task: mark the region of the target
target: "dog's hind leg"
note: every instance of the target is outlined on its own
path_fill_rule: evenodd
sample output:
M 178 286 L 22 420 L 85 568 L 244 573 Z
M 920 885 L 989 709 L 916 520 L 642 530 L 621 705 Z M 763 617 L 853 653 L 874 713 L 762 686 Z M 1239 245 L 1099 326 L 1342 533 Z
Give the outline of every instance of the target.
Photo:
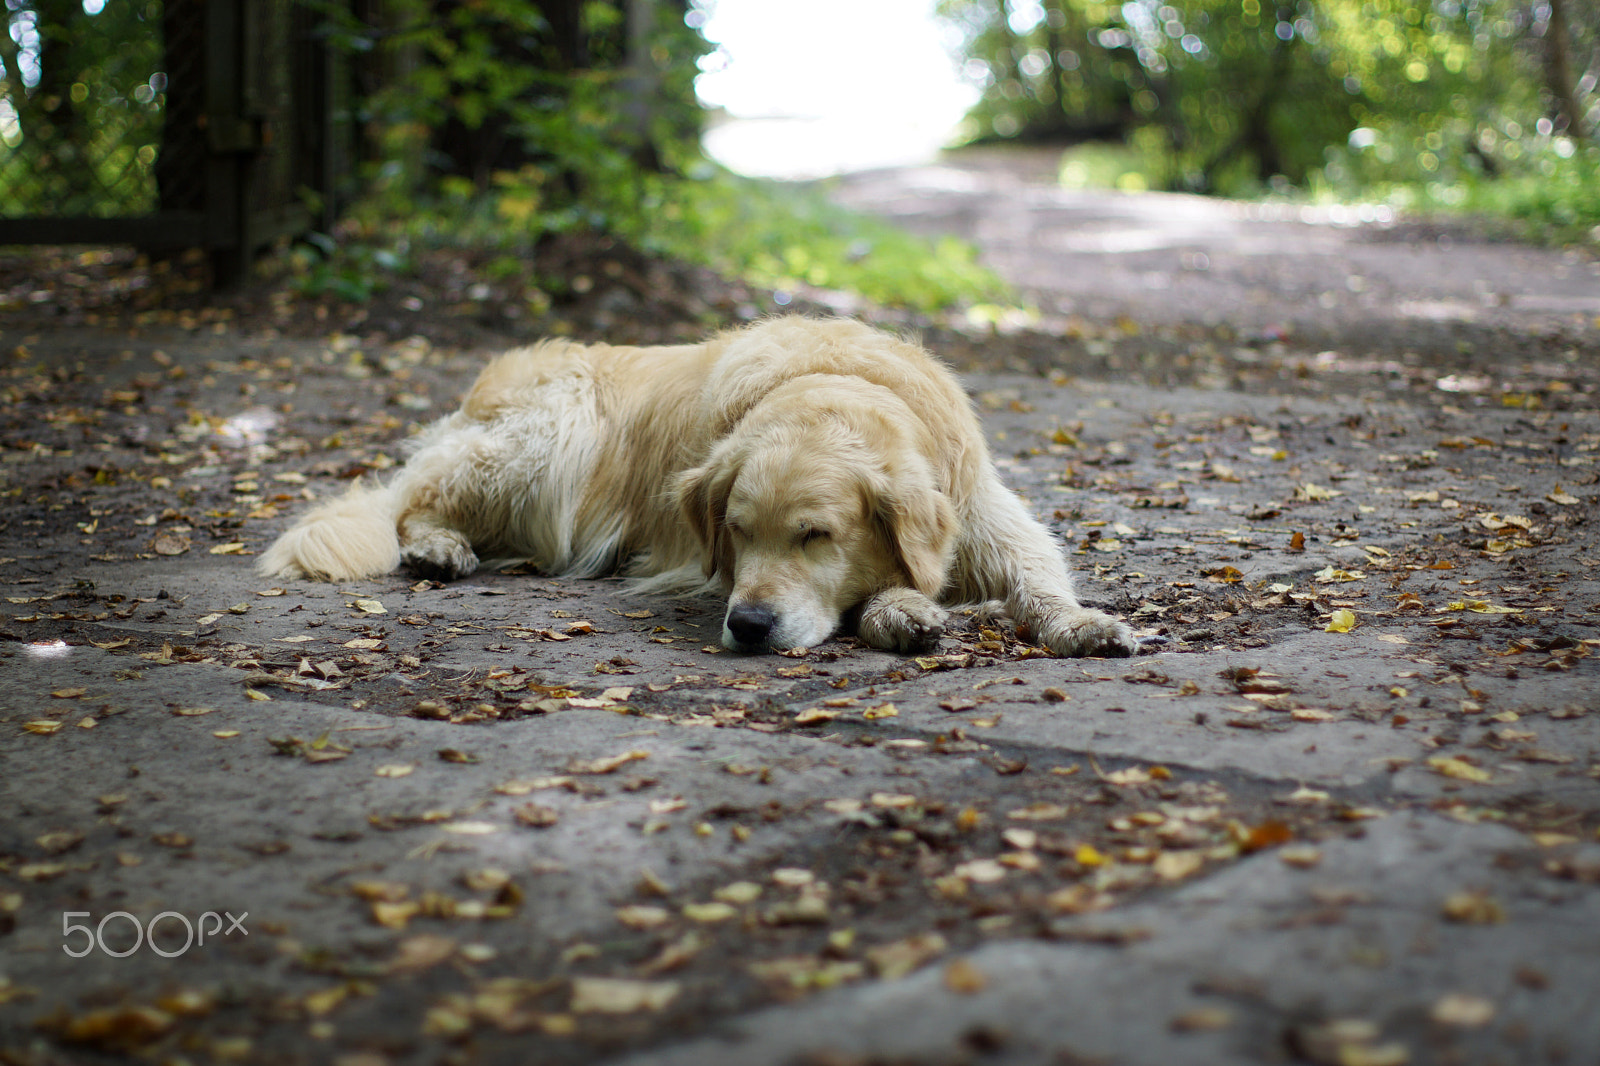
M 996 480 L 988 479 L 974 499 L 958 550 L 957 595 L 975 600 L 1001 599 L 1012 618 L 1032 631 L 1033 639 L 1061 657 L 1133 655 L 1139 646 L 1129 625 L 1107 613 L 1079 605 L 1064 557 L 1047 530 L 1028 514 L 1021 500 Z
M 394 569 L 401 560 L 395 525 L 393 493 L 387 488 L 356 485 L 342 496 L 326 501 L 302 517 L 262 554 L 255 569 L 266 576 L 334 581 L 345 581 L 378 576 Z

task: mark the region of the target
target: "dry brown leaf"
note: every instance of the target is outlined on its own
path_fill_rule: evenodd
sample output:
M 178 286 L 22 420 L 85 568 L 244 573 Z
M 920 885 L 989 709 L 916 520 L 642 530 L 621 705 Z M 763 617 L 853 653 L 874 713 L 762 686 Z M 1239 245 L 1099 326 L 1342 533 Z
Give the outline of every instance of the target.
M 877 975 L 884 980 L 895 980 L 908 974 L 944 952 L 948 945 L 944 938 L 936 933 L 924 933 L 885 945 L 868 949 L 865 954 Z
M 967 959 L 956 959 L 946 966 L 942 974 L 944 986 L 951 992 L 962 995 L 972 995 L 981 992 L 988 984 L 988 977 Z
M 566 767 L 571 774 L 609 774 L 631 762 L 648 758 L 650 754 L 648 750 L 635 749 L 612 756 L 588 760 L 574 760 Z

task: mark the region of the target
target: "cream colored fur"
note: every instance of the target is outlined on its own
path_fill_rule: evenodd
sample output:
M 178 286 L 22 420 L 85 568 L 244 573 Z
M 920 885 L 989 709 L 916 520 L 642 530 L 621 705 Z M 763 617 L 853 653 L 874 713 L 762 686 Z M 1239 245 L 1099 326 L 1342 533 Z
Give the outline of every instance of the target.
M 971 405 L 953 375 L 919 347 L 850 320 L 770 319 L 692 346 L 635 348 L 554 341 L 505 353 L 486 366 L 458 411 L 421 432 L 403 468 L 382 488 L 360 486 L 306 514 L 264 553 L 257 568 L 269 575 L 344 581 L 386 574 L 402 562 L 428 576 L 455 578 L 471 573 L 485 557 L 525 557 L 547 573 L 572 577 L 626 572 L 646 591 L 681 592 L 718 588 L 729 596 L 722 643 L 738 651 L 808 647 L 831 637 L 849 618 L 868 644 L 903 651 L 932 647 L 941 635 L 946 605 L 995 600 L 1057 655 L 1128 655 L 1136 648 L 1130 628 L 1113 617 L 1078 605 L 1061 551 L 997 476 Z

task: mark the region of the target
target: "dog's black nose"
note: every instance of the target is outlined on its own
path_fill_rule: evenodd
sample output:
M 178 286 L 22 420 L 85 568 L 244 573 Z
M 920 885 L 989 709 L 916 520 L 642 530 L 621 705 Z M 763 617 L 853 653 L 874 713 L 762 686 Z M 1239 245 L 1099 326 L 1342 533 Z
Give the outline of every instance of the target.
M 767 607 L 757 604 L 742 604 L 729 610 L 726 619 L 726 626 L 738 643 L 746 647 L 760 647 L 765 645 L 776 620 L 774 612 Z

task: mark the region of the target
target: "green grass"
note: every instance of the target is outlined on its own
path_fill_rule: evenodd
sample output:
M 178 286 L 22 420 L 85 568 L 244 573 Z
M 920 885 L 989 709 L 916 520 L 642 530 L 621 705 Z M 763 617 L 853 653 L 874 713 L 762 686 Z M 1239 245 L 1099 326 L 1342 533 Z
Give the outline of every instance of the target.
M 1005 302 L 1011 297 L 1006 284 L 979 263 L 973 246 L 949 236 L 931 240 L 912 235 L 882 220 L 856 213 L 830 202 L 822 188 L 740 178 L 721 171 L 708 179 L 671 182 L 663 191 L 660 211 L 625 235 L 650 250 L 697 262 L 764 287 L 791 291 L 802 286 L 855 292 L 875 303 L 929 312 L 978 303 Z

